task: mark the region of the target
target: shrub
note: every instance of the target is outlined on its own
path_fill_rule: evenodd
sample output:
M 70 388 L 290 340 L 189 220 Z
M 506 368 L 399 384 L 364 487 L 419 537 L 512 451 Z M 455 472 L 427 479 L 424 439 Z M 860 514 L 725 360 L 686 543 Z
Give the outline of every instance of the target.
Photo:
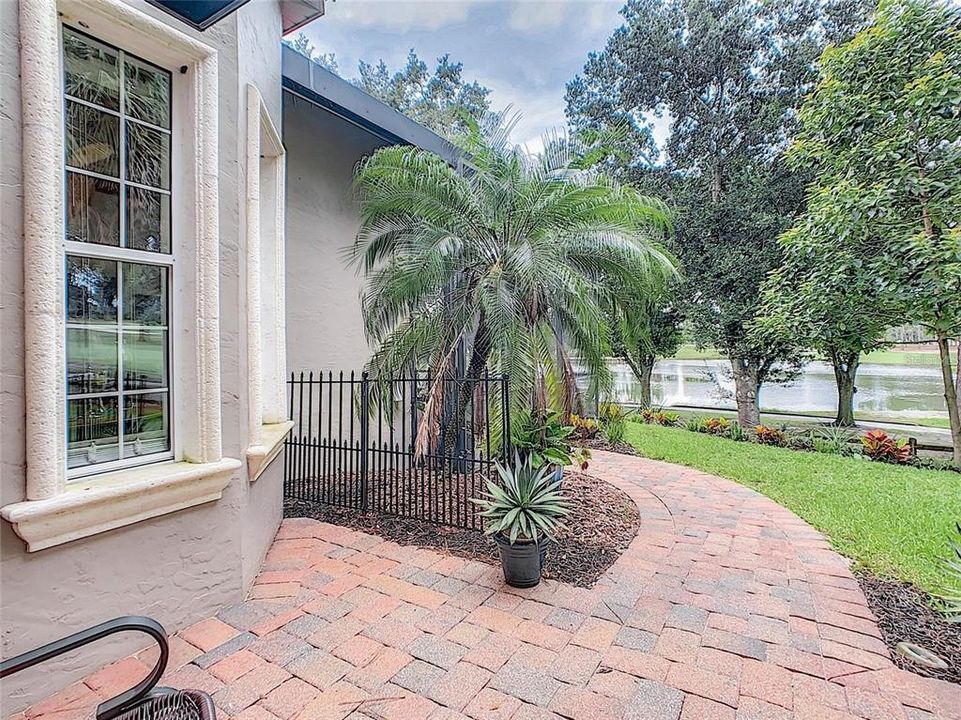
M 626 429 L 626 425 L 627 415 L 621 406 L 615 403 L 605 403 L 600 406 L 599 411 L 600 422 L 602 431 L 605 437 L 610 443 L 615 445 L 623 442 Z
M 812 437 L 812 446 L 814 451 L 823 454 L 841 454 L 843 449 L 836 443 L 826 439 L 818 437 Z
M 613 445 L 617 445 L 623 442 L 626 429 L 626 420 L 623 418 L 613 419 L 606 421 L 603 427 L 603 432 L 606 439 Z
M 903 438 L 897 439 L 890 436 L 882 430 L 871 430 L 861 438 L 863 454 L 875 461 L 886 462 L 897 464 L 906 464 L 912 459 L 912 451 L 907 441 Z
M 948 471 L 961 473 L 961 466 L 955 463 L 949 458 L 925 457 L 915 456 L 910 463 L 920 468 L 941 471 Z
M 708 433 L 716 435 L 727 435 L 731 426 L 731 422 L 727 418 L 721 417 L 713 417 L 704 420 L 704 427 Z
M 945 593 L 939 596 L 942 605 L 941 609 L 946 616 L 949 622 L 961 623 L 961 524 L 955 524 L 959 537 L 959 541 L 949 540 L 950 555 L 944 562 L 944 568 L 948 583 Z
M 817 452 L 827 454 L 832 454 L 849 455 L 853 452 L 850 443 L 851 435 L 850 431 L 834 426 L 815 429 L 811 433 L 811 439 L 812 449 Z
M 656 422 L 656 418 L 660 411 L 656 409 L 652 408 L 644 408 L 640 411 L 639 415 L 642 421 L 649 424 Z
M 728 437 L 732 440 L 739 442 L 745 442 L 750 441 L 751 437 L 749 432 L 736 423 L 732 423 L 728 431 Z
M 674 426 L 678 425 L 680 418 L 679 413 L 671 411 L 662 411 L 656 414 L 655 420 L 659 425 L 666 426 Z
M 706 432 L 706 428 L 702 420 L 696 417 L 690 417 L 685 421 L 684 426 L 688 431 L 695 432 Z
M 559 414 L 555 413 L 550 414 L 536 413 L 527 411 L 512 419 L 511 433 L 513 443 L 523 461 L 529 457 L 533 468 L 538 469 L 544 466 L 556 466 L 563 467 L 570 464 L 587 465 L 578 457 L 579 451 L 569 442 L 574 427 L 564 425 Z
M 783 447 L 788 444 L 788 439 L 786 434 L 782 429 L 774 428 L 762 425 L 758 425 L 755 429 L 755 436 L 758 443 L 768 445 Z
M 597 434 L 599 430 L 599 425 L 597 420 L 593 418 L 580 416 L 576 414 L 572 414 L 570 420 L 573 430 L 571 437 L 578 440 L 588 440 L 594 438 Z

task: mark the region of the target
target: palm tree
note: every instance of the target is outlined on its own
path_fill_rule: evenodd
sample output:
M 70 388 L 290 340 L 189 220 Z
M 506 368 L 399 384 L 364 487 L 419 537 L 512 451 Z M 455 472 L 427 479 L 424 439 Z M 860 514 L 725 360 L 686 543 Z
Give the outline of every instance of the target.
M 440 379 L 452 373 L 458 348 L 466 350 L 466 378 L 480 378 L 487 369 L 506 374 L 511 384 L 512 410 L 550 405 L 569 411 L 576 392 L 571 358 L 581 361 L 599 387 L 609 383 L 610 332 L 602 299 L 611 284 L 643 295 L 674 272 L 674 263 L 660 243 L 670 229 L 670 214 L 664 205 L 585 167 L 592 156 L 574 140 L 557 136 L 545 138 L 545 151 L 534 156 L 508 142 L 510 126 L 499 123 L 484 131 L 472 121 L 468 135 L 457 142 L 465 167 L 460 172 L 436 155 L 407 145 L 381 148 L 359 166 L 355 182 L 360 194 L 362 223 L 355 243 L 345 251 L 349 262 L 360 267 L 367 279 L 362 301 L 366 333 L 376 350 L 367 368 L 372 377 L 387 377 L 411 366 L 429 369 L 433 378 L 421 424 L 436 433 L 446 385 Z M 471 394 L 471 381 L 461 384 L 454 411 L 463 413 Z

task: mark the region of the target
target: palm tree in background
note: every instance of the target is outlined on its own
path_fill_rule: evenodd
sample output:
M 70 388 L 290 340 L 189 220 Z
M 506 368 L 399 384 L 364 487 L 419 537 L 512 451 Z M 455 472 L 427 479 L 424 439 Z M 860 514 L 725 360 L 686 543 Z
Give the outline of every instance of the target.
M 486 370 L 505 374 L 510 381 L 512 411 L 555 409 L 570 412 L 579 401 L 571 359 L 579 361 L 599 389 L 609 384 L 610 327 L 602 300 L 610 287 L 645 295 L 675 272 L 673 260 L 661 245 L 670 229 L 670 215 L 665 205 L 588 168 L 597 164 L 596 152 L 565 136 L 546 137 L 544 152 L 533 155 L 509 143 L 510 124 L 496 118 L 484 129 L 470 119 L 468 135 L 456 142 L 466 166 L 460 172 L 435 154 L 409 146 L 383 147 L 359 165 L 355 181 L 361 197 L 361 228 L 345 256 L 367 276 L 362 299 L 366 334 L 376 349 L 367 369 L 373 378 L 392 376 L 411 366 L 430 370 L 432 381 L 420 423 L 436 436 L 446 384 L 438 379 L 453 374 L 459 347 L 465 350 L 466 378 L 480 378 Z M 471 381 L 461 384 L 454 408 L 462 414 L 470 399 Z

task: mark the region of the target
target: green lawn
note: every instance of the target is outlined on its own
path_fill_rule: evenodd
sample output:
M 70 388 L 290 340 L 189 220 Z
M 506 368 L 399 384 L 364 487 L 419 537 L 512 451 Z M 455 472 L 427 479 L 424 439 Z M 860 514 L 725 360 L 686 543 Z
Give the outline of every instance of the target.
M 791 510 L 825 534 L 837 550 L 880 576 L 898 578 L 912 583 L 932 594 L 944 589 L 940 561 L 948 555 L 947 540 L 954 531 L 954 523 L 961 520 L 961 474 L 898 467 L 852 458 L 796 451 L 732 441 L 679 429 L 628 423 L 626 439 L 645 456 L 689 466 L 739 482 L 762 493 Z

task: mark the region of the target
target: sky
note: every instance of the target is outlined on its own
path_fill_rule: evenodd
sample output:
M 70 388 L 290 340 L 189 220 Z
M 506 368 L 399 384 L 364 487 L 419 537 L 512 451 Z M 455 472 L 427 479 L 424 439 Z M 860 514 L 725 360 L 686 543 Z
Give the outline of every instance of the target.
M 465 80 L 476 80 L 491 89 L 492 109 L 499 110 L 509 106 L 521 115 L 512 137 L 532 151 L 540 150 L 543 132 L 566 127 L 564 95 L 566 83 L 581 70 L 591 50 L 602 50 L 611 32 L 621 25 L 620 0 L 328 0 L 325 15 L 303 28 L 318 52 L 335 53 L 341 75 L 355 78 L 358 60 L 373 62 L 383 59 L 393 71 L 404 63 L 411 47 L 430 65 L 439 56 L 449 52 L 452 60 L 463 63 Z

